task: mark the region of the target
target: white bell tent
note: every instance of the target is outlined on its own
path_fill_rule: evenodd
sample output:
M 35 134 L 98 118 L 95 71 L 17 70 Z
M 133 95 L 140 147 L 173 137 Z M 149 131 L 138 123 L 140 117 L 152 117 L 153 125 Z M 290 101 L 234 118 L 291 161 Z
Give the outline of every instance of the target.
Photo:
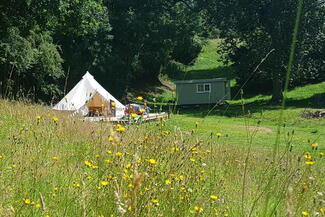
M 122 117 L 124 114 L 125 106 L 122 104 L 100 85 L 88 71 L 83 77 L 67 95 L 57 104 L 53 108 L 54 110 L 73 111 L 76 113 L 83 115 L 86 115 L 90 113 L 100 112 L 101 115 L 106 115 L 116 117 Z

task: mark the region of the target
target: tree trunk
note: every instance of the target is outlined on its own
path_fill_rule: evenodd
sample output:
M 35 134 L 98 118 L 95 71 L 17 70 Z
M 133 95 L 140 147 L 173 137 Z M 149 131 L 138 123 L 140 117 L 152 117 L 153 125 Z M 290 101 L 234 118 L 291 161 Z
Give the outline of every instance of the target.
M 279 73 L 280 72 L 277 72 L 273 73 L 273 89 L 271 102 L 275 104 L 277 104 L 281 102 L 283 97 L 282 90 L 282 79 Z

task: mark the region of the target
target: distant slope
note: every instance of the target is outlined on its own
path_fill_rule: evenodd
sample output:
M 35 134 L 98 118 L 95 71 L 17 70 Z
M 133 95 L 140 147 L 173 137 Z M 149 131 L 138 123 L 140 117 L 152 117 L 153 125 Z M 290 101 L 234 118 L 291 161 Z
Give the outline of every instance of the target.
M 225 77 L 232 80 L 232 85 L 236 84 L 235 83 L 233 70 L 230 64 L 226 64 L 222 61 L 222 57 L 218 51 L 220 51 L 220 47 L 221 39 L 212 39 L 214 40 L 209 40 L 207 44 L 203 48 L 197 59 L 193 65 L 186 68 L 186 71 L 183 78 L 187 80 L 192 79 L 203 79 L 210 78 Z

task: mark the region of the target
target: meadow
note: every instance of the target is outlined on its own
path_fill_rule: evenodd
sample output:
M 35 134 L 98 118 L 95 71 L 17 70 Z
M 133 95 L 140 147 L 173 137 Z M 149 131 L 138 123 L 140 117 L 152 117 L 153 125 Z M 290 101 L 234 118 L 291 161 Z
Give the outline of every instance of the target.
M 12 102 L 0 99 L 0 202 L 0 216 L 86 217 L 149 216 L 233 216 L 237 217 L 262 216 L 294 217 L 299 216 L 325 216 L 325 145 L 325 118 L 308 119 L 300 117 L 304 112 L 321 110 L 324 106 L 316 101 L 325 91 L 325 82 L 299 87 L 287 93 L 287 105 L 284 110 L 279 106 L 269 105 L 270 95 L 239 96 L 224 105 L 216 106 L 202 106 L 182 108 L 175 107 L 170 117 L 154 122 L 124 126 L 111 124 L 106 122 L 85 122 L 82 117 L 71 117 L 64 113 L 55 112 L 48 107 L 22 102 Z M 223 65 L 215 49 L 221 41 L 211 40 L 204 48 L 197 61 L 193 66 L 187 68 L 183 78 L 188 79 L 218 77 L 227 77 L 235 85 L 230 65 Z M 174 98 L 174 91 L 169 88 L 162 88 L 161 96 L 151 96 L 163 101 L 167 101 Z M 158 103 L 153 110 L 161 110 Z M 278 118 L 283 112 L 283 119 Z
M 261 96 L 254 99 L 244 99 L 240 101 L 232 101 L 222 107 L 186 109 L 175 110 L 169 119 L 161 119 L 155 122 L 130 126 L 115 125 L 105 122 L 86 122 L 80 117 L 70 117 L 62 113 L 57 113 L 43 106 L 19 102 L 0 101 L 0 161 L 1 173 L 0 216 L 85 216 L 101 217 L 106 216 L 307 216 L 325 216 L 324 138 L 325 126 L 325 119 L 304 119 L 299 116 L 305 108 L 293 107 L 287 108 L 284 112 L 284 123 L 277 129 L 280 108 L 261 103 L 268 96 Z M 324 83 L 304 87 L 290 92 L 292 100 L 311 100 L 313 95 L 308 95 L 308 90 L 313 93 L 323 90 Z M 307 110 L 317 110 L 311 107 Z

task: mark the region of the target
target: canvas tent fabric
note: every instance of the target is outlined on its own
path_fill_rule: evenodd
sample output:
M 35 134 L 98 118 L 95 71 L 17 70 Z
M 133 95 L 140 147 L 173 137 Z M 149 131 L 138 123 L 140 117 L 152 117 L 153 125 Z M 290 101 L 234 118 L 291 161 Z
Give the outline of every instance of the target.
M 115 103 L 116 113 L 116 117 L 120 117 L 124 116 L 125 106 L 121 103 L 115 98 L 97 82 L 91 74 L 87 71 L 83 77 L 69 93 L 57 104 L 52 108 L 55 110 L 73 111 L 76 113 L 83 115 L 87 115 L 89 111 L 88 110 L 87 102 L 92 99 L 95 95 L 99 95 L 103 97 L 103 99 L 109 101 L 107 102 L 114 101 Z

